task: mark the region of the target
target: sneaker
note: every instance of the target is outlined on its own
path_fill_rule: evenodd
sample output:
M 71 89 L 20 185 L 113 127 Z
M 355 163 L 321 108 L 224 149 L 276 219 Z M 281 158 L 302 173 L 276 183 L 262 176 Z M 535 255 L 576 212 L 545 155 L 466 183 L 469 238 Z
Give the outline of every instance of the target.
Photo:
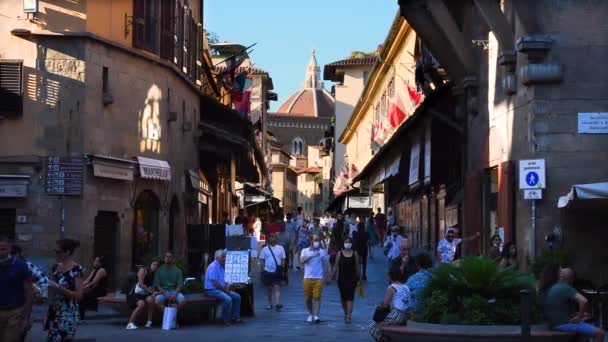
M 313 323 L 313 315 L 309 315 L 307 321 L 309 323 Z
M 315 324 L 319 324 L 321 321 L 319 317 L 318 316 L 314 316 L 314 322 Z
M 152 321 L 147 321 L 146 325 L 144 326 L 147 328 L 152 328 Z
M 139 328 L 135 325 L 135 324 L 131 322 L 132 323 L 128 323 L 127 327 L 126 325 L 126 330 L 135 330 Z

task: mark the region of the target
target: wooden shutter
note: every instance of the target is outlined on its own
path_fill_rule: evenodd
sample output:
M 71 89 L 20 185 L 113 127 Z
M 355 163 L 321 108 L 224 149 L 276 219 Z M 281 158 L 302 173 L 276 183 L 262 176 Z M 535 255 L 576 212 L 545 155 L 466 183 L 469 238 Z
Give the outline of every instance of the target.
M 202 37 L 203 31 L 202 33 L 203 27 L 201 23 L 200 28 L 196 25 L 196 37 L 195 54 L 196 58 L 195 77 L 195 81 L 197 80 L 201 80 L 201 84 L 203 84 L 201 77 L 202 75 L 202 65 L 203 61 L 202 56 L 203 44 Z
M 0 61 L 0 116 L 17 116 L 22 114 L 22 62 L 16 62 Z
M 134 9 L 133 7 L 132 28 L 133 34 L 132 39 L 133 39 L 132 43 L 135 48 L 143 49 L 144 45 L 145 37 L 145 0 L 133 0 Z
M 498 198 L 497 219 L 498 227 L 504 227 L 505 233 L 505 242 L 512 241 L 514 240 L 513 229 L 513 214 L 514 192 L 514 170 L 512 161 L 507 161 L 500 164 L 498 172 Z
M 197 66 L 196 62 L 197 58 L 197 27 L 196 22 L 192 16 L 192 12 L 190 9 L 190 44 L 189 49 L 190 57 L 190 61 L 189 76 L 194 82 L 196 78 L 196 72 Z
M 175 6 L 176 0 L 165 0 L 161 2 L 161 22 L 160 57 L 164 59 L 172 60 L 174 51 L 174 39 L 173 35 L 175 15 L 174 13 L 176 5 Z
M 174 61 L 177 66 L 181 69 L 183 65 L 183 52 L 184 30 L 184 24 L 183 26 L 184 18 L 184 9 L 182 4 L 180 1 L 176 2 L 175 25 L 174 30 L 175 34 L 174 53 Z

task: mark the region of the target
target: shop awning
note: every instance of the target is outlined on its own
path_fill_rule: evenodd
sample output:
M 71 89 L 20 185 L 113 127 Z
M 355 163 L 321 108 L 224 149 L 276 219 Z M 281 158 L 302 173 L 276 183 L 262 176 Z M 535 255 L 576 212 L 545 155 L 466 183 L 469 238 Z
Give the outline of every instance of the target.
M 92 158 L 93 171 L 95 176 L 98 177 L 115 179 L 132 181 L 134 173 L 136 162 L 130 160 L 100 155 L 89 155 L 89 158 Z
M 169 163 L 165 161 L 161 160 L 154 159 L 142 157 L 138 156 L 137 159 L 139 164 L 140 170 L 140 177 L 146 179 L 151 179 L 167 181 L 171 181 L 171 169 Z
M 0 174 L 0 198 L 8 198 L 27 197 L 28 191 L 28 185 L 30 182 L 30 175 L 3 174 Z
M 558 201 L 558 208 L 565 208 L 569 206 L 573 203 L 580 200 L 587 200 L 608 199 L 608 182 L 600 182 L 602 183 L 581 184 L 572 186 L 571 191 L 567 194 L 565 196 L 561 196 Z

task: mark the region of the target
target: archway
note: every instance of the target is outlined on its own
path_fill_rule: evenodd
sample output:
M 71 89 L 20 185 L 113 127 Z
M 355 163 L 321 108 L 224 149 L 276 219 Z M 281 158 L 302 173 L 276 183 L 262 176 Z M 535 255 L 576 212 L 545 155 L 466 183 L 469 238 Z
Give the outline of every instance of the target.
M 143 265 L 146 259 L 158 256 L 159 252 L 159 220 L 160 200 L 151 190 L 144 190 L 138 197 L 135 203 L 134 210 L 133 237 L 133 265 Z

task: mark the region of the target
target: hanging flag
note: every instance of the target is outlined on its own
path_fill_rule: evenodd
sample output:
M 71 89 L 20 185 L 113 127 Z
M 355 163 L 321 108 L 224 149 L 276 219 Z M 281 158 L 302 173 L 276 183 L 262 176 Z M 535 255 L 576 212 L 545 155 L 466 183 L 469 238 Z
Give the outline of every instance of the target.
M 407 118 L 407 114 L 400 104 L 401 101 L 396 92 L 395 92 L 389 100 L 389 108 L 387 112 L 387 119 L 391 128 L 395 129 L 400 126 L 402 122 Z
M 250 101 L 251 89 L 241 92 L 233 94 L 233 104 L 235 109 L 245 118 L 249 119 L 250 105 Z
M 415 89 L 417 88 L 411 87 L 408 83 L 406 86 L 408 90 L 408 92 L 412 106 L 414 109 L 421 103 L 423 94 L 419 92 Z

